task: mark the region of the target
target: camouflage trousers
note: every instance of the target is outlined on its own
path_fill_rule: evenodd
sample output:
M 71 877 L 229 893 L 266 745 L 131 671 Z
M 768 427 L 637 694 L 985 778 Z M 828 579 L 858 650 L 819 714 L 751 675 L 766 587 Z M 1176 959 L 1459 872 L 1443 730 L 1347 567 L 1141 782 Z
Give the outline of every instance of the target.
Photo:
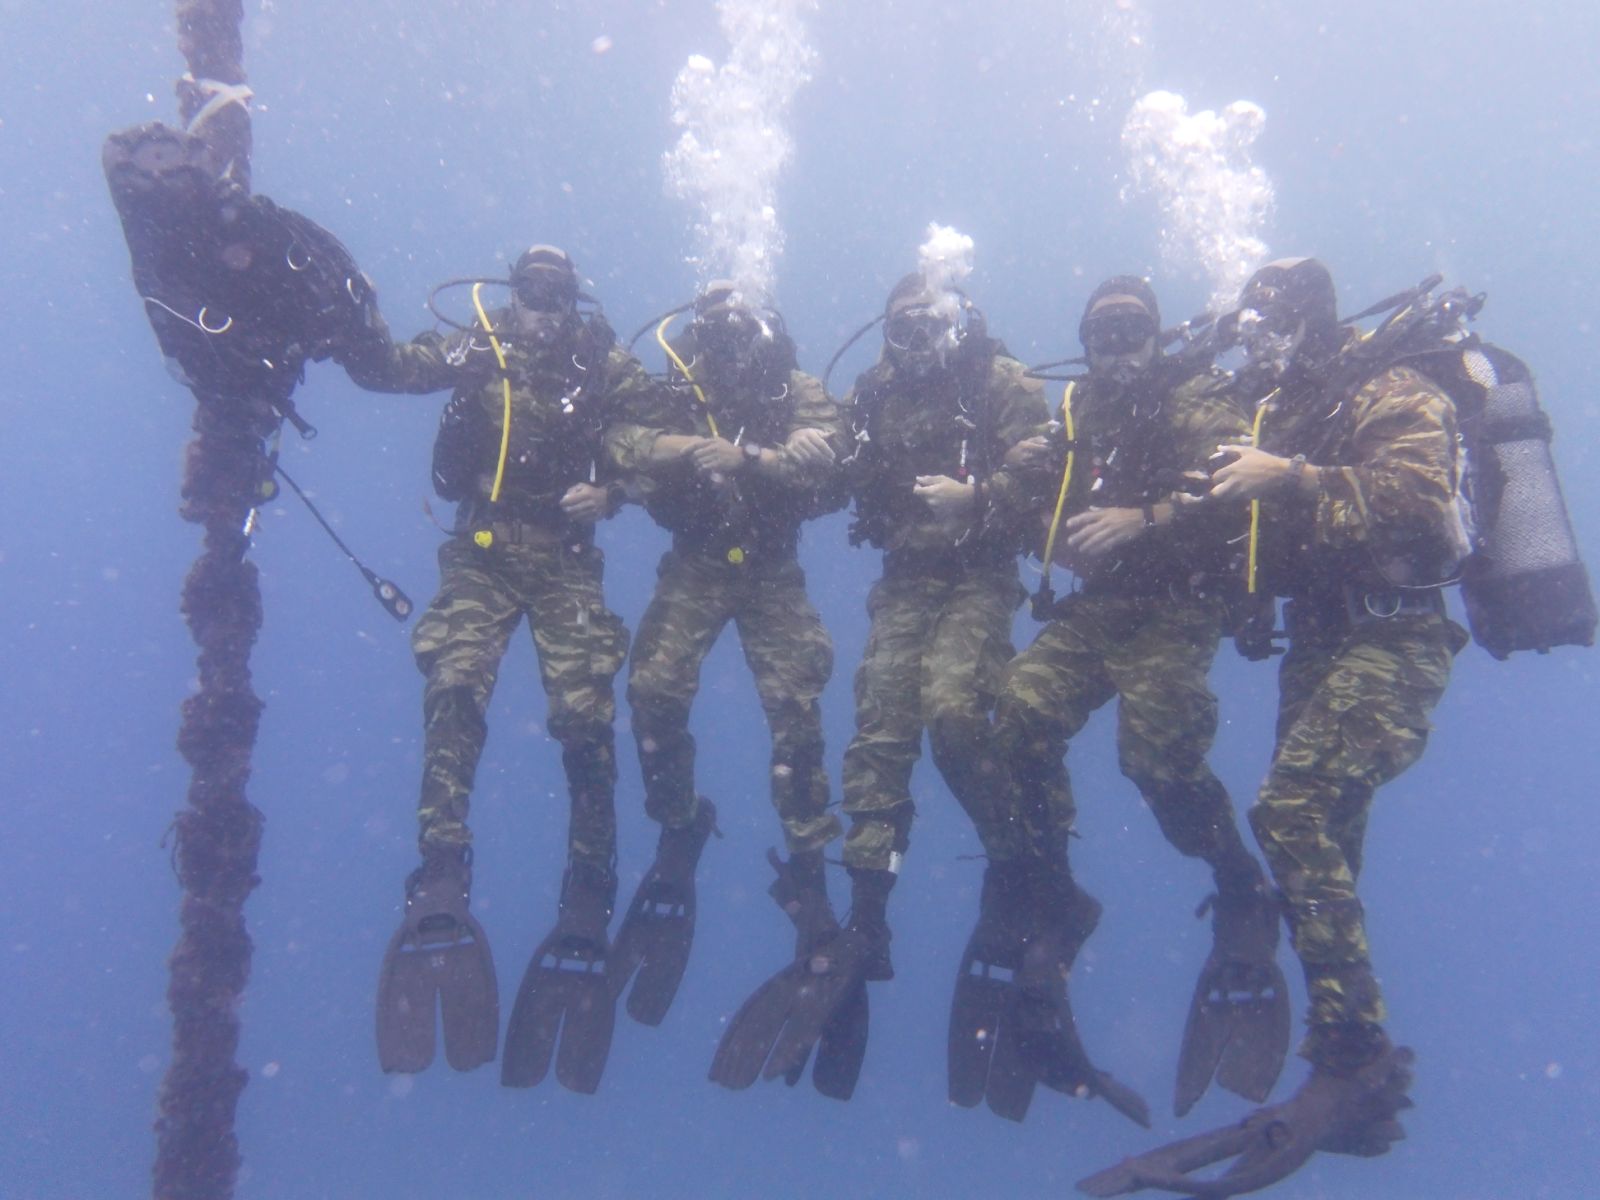
M 1075 822 L 1076 807 L 1064 758 L 1069 743 L 1096 710 L 1117 697 L 1117 750 L 1121 772 L 1139 788 L 1169 842 L 1182 853 L 1208 862 L 1221 888 L 1250 887 L 1261 878 L 1259 868 L 1243 843 L 1229 796 L 1205 761 L 1219 724 L 1217 701 L 1206 682 L 1220 639 L 1223 614 L 1219 604 L 1202 600 L 1082 594 L 1067 598 L 1061 611 L 1008 667 L 996 707 L 996 739 L 1012 774 L 1012 800 L 1037 852 L 1059 854 Z
M 414 628 L 411 646 L 424 677 L 424 763 L 419 812 L 421 848 L 467 845 L 469 796 L 487 733 L 486 713 L 509 640 L 525 616 L 531 629 L 548 704 L 547 729 L 559 744 L 572 806 L 568 833 L 570 856 L 610 868 L 616 849 L 613 679 L 625 660 L 629 635 L 621 620 L 605 607 L 602 594 L 603 555 L 596 546 L 505 544 L 482 550 L 465 537 L 453 537 L 439 549 L 441 588 Z
M 1377 1026 L 1384 1018 L 1384 1005 L 1370 962 L 1362 907 L 1355 891 L 1369 809 L 1376 788 L 1401 774 L 1422 755 L 1430 728 L 1428 717 L 1446 689 L 1455 653 L 1466 643 L 1465 632 L 1442 616 L 1430 614 L 1369 621 L 1352 627 L 1340 619 L 1319 630 L 1291 621 L 1296 633 L 1281 667 L 1276 745 L 1269 773 L 1248 818 L 1286 902 L 1292 940 L 1306 977 L 1309 1002 L 1307 1055 L 1316 1060 L 1318 1041 L 1340 1025 Z
M 829 810 L 829 785 L 823 761 L 823 739 L 819 698 L 832 673 L 834 646 L 806 595 L 804 573 L 793 557 L 764 562 L 754 557 L 737 566 L 708 556 L 671 550 L 660 561 L 656 591 L 642 619 L 631 657 L 628 694 L 649 816 L 667 826 L 685 827 L 695 816 L 695 739 L 689 731 L 690 712 L 699 687 L 702 663 L 729 622 L 734 622 L 772 737 L 770 792 L 791 853 L 819 849 L 840 835 L 841 823 Z
M 867 604 L 871 625 L 863 659 L 855 677 L 856 733 L 843 759 L 843 808 L 853 821 L 845 842 L 844 860 L 850 868 L 887 869 L 908 844 L 914 811 L 909 782 L 927 729 L 936 766 L 974 824 L 987 852 L 996 857 L 1016 857 L 1015 830 L 1007 824 L 989 716 L 1004 669 L 1014 651 L 1009 639 L 1012 616 L 1025 594 L 1013 571 L 988 570 L 950 578 L 919 574 L 887 575 L 872 588 Z

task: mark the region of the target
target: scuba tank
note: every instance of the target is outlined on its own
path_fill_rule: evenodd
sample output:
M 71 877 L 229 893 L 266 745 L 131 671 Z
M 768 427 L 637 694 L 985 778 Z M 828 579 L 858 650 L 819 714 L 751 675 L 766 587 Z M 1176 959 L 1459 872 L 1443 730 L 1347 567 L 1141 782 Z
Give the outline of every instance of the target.
M 1593 645 L 1598 619 L 1589 577 L 1581 559 L 1550 449 L 1552 426 L 1540 403 L 1531 373 L 1521 360 L 1496 346 L 1478 344 L 1458 355 L 1459 376 L 1482 396 L 1475 414 L 1462 413 L 1463 437 L 1471 460 L 1467 472 L 1478 526 L 1474 549 L 1462 573 L 1462 593 L 1473 638 L 1499 660 L 1518 650 L 1545 652 L 1556 645 Z
M 1343 325 L 1392 308 L 1391 316 L 1339 357 L 1352 359 L 1355 377 L 1363 381 L 1390 364 L 1416 368 L 1449 395 L 1456 408 L 1463 455 L 1458 508 L 1464 509 L 1467 553 L 1457 576 L 1442 583 L 1460 583 L 1473 639 L 1499 660 L 1521 649 L 1544 653 L 1559 645 L 1593 645 L 1598 615 L 1588 575 L 1582 562 L 1550 449 L 1552 426 L 1539 401 L 1530 370 L 1519 358 L 1467 331 L 1464 324 L 1479 312 L 1485 299 L 1455 288 L 1436 297 L 1429 295 L 1441 279 L 1436 275 L 1345 320 Z

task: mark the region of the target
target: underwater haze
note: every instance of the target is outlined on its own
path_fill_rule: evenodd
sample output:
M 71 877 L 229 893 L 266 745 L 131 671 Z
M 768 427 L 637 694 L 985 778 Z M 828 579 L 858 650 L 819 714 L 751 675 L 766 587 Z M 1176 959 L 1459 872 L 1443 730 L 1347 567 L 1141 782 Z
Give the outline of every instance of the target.
M 246 66 L 254 92 L 254 188 L 334 230 L 372 278 L 398 337 L 429 327 L 428 289 L 451 276 L 494 275 L 532 241 L 565 246 L 623 336 L 725 270 L 771 292 L 813 373 L 881 302 L 937 221 L 973 239 L 969 291 L 1016 356 L 1033 363 L 1077 354 L 1076 321 L 1090 287 L 1111 273 L 1151 274 L 1169 321 L 1197 312 L 1266 256 L 1320 255 L 1352 312 L 1435 271 L 1489 298 L 1477 328 L 1530 363 L 1557 431 L 1555 452 L 1587 563 L 1600 567 L 1600 381 L 1595 368 L 1600 7 L 1587 3 L 1070 0 L 779 2 L 692 0 L 445 0 L 428 4 L 246 0 Z M 1114 760 L 1110 708 L 1074 741 L 1078 875 L 1106 910 L 1072 977 L 1072 1002 L 1090 1055 L 1151 1100 L 1156 1129 L 1141 1131 L 1104 1104 L 1041 1091 L 1022 1125 L 946 1102 L 945 1040 L 951 985 L 976 909 L 983 867 L 970 825 L 925 757 L 914 780 L 920 818 L 891 911 L 898 978 L 872 990 L 872 1043 L 852 1102 L 774 1084 L 728 1093 L 705 1080 L 724 1021 L 791 950 L 791 927 L 765 894 L 778 827 L 767 799 L 767 729 L 731 633 L 708 661 L 695 718 L 702 790 L 718 803 L 723 833 L 702 859 L 697 944 L 681 993 L 659 1030 L 620 1019 L 600 1093 L 502 1089 L 497 1067 L 385 1077 L 376 1064 L 372 1008 L 379 961 L 414 863 L 421 683 L 405 635 L 292 497 L 270 504 L 255 537 L 266 622 L 252 661 L 264 714 L 249 797 L 266 815 L 240 1059 L 251 1075 L 238 1110 L 244 1200 L 766 1197 L 1056 1197 L 1116 1158 L 1242 1116 L 1247 1103 L 1215 1089 L 1182 1123 L 1169 1116 L 1176 1047 L 1210 926 L 1193 915 L 1210 881 L 1168 846 Z M 170 5 L 0 2 L 0 287 L 14 351 L 0 378 L 0 595 L 4 595 L 0 855 L 0 1198 L 64 1200 L 148 1195 L 155 1094 L 171 1053 L 164 989 L 179 896 L 162 838 L 189 782 L 173 741 L 196 657 L 176 602 L 200 535 L 175 512 L 193 399 L 163 371 L 98 161 L 108 131 L 174 115 L 178 57 Z M 1600 1192 L 1600 907 L 1596 652 L 1571 648 L 1498 664 L 1474 646 L 1461 654 L 1426 757 L 1376 798 L 1361 888 L 1395 1037 L 1418 1053 L 1407 1139 L 1379 1160 L 1321 1155 L 1270 1194 L 1283 1200 L 1578 1200 Z M 285 464 L 356 550 L 423 604 L 433 591 L 440 534 L 422 508 L 441 397 L 369 396 L 327 364 L 311 367 L 296 400 L 321 436 L 285 439 Z M 502 671 L 474 801 L 475 905 L 497 952 L 503 1003 L 556 912 L 568 807 L 529 640 L 518 637 Z M 823 708 L 835 789 L 878 554 L 847 547 L 842 513 L 808 528 L 801 557 L 838 654 Z M 1246 664 L 1225 644 L 1213 676 L 1224 720 L 1212 762 L 1242 811 L 1267 767 L 1276 690 L 1271 666 Z M 610 605 L 636 628 L 667 537 L 634 508 L 601 529 Z M 619 682 L 621 894 L 630 895 L 654 850 Z M 871 358 L 859 345 L 831 379 L 837 394 Z M 1274 1098 L 1299 1085 L 1305 1066 L 1292 1058 Z

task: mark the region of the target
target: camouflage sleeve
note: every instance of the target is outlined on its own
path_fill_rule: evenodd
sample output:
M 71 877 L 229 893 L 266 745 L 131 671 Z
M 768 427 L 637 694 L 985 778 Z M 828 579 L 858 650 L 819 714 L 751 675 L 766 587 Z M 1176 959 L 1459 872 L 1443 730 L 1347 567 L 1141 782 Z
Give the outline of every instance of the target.
M 365 390 L 388 393 L 425 394 L 454 388 L 469 371 L 470 337 L 463 333 L 448 338 L 434 331 L 424 332 L 408 343 L 395 344 L 382 317 L 373 313 L 369 336 L 359 348 L 345 355 L 341 363 L 352 380 Z
M 991 368 L 989 398 L 994 415 L 994 455 L 1000 464 L 984 482 L 985 521 L 1011 525 L 1021 521 L 1041 503 L 1050 483 L 1048 469 L 1007 467 L 1003 462 L 1005 454 L 1019 442 L 1046 432 L 1050 417 L 1040 381 L 1028 377 L 1023 364 L 1007 357 L 997 355 Z
M 1179 473 L 1208 472 L 1208 461 L 1220 445 L 1248 437 L 1251 422 L 1223 372 L 1204 372 L 1178 385 L 1166 404 L 1171 442 L 1171 467 Z M 1247 526 L 1248 509 L 1240 504 L 1175 504 L 1172 523 L 1152 533 L 1164 544 L 1192 561 L 1202 560 L 1209 552 L 1224 553 L 1223 546 Z M 1175 493 L 1183 481 L 1174 478 L 1161 484 Z
M 1208 461 L 1220 444 L 1237 441 L 1249 435 L 1251 422 L 1222 376 L 1206 371 L 1182 383 L 1173 392 L 1169 401 L 1170 425 L 1174 454 L 1174 466 L 1181 471 L 1206 470 Z
M 1324 467 L 1319 472 L 1320 491 L 1315 508 L 1315 534 L 1318 544 L 1338 549 L 1361 546 L 1383 551 L 1399 550 L 1420 539 L 1447 539 L 1458 471 L 1455 409 L 1447 395 L 1410 368 L 1396 366 L 1367 382 L 1353 398 L 1355 425 L 1349 446 L 1352 465 Z
M 645 474 L 656 438 L 676 425 L 670 398 L 665 387 L 650 377 L 636 358 L 619 347 L 612 347 L 607 360 L 608 419 L 604 435 L 604 460 L 614 473 L 624 476 Z
M 611 422 L 606 427 L 604 434 L 604 458 L 613 471 L 623 477 L 647 474 L 656 439 L 664 432 L 661 428 L 629 422 Z
M 853 449 L 841 407 L 829 396 L 819 380 L 799 370 L 790 372 L 789 387 L 795 406 L 784 434 L 785 440 L 801 429 L 814 429 L 823 435 L 835 456 L 833 463 L 812 467 L 803 466 L 779 446 L 776 465 L 766 475 L 778 485 L 809 497 L 808 516 L 816 517 L 843 508 L 849 497 L 843 462 Z
M 813 429 L 821 432 L 839 460 L 848 453 L 844 424 L 839 406 L 827 395 L 820 382 L 804 372 L 795 370 L 790 372 L 788 384 L 793 405 L 792 414 L 783 435 L 784 440 L 801 429 Z M 777 465 L 766 475 L 781 486 L 802 489 L 814 489 L 828 484 L 838 468 L 833 467 L 818 469 L 802 467 L 790 454 L 782 453 L 782 445 L 772 448 L 779 451 Z
M 606 364 L 606 391 L 610 412 L 614 420 L 666 428 L 671 418 L 671 407 L 664 386 L 650 376 L 635 357 L 618 346 L 609 351 Z

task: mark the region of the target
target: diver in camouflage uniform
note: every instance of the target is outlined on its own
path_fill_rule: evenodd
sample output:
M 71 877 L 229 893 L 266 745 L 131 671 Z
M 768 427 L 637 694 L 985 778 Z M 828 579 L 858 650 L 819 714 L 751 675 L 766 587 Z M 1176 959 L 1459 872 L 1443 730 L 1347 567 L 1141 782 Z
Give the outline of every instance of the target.
M 470 880 L 469 795 L 487 734 L 486 715 L 502 657 L 524 617 L 531 627 L 549 707 L 548 730 L 560 744 L 571 800 L 568 867 L 561 905 L 571 941 L 587 941 L 600 959 L 616 886 L 612 680 L 626 658 L 628 632 L 602 599 L 602 553 L 594 544 L 594 524 L 614 512 L 622 497 L 620 486 L 609 482 L 601 445 L 604 428 L 616 419 L 649 420 L 659 391 L 635 360 L 617 347 L 601 315 L 581 312 L 578 279 L 570 258 L 554 247 L 535 246 L 521 256 L 511 271 L 512 300 L 507 308 L 485 311 L 475 288 L 476 326 L 445 336 L 429 332 L 402 346 L 387 340 L 349 368 L 356 383 L 373 390 L 420 393 L 454 388 L 435 443 L 433 476 L 441 497 L 458 502 L 454 535 L 440 548 L 441 589 L 413 630 L 413 651 L 424 677 L 424 767 L 418 811 L 423 864 L 408 882 L 408 923 L 429 947 L 426 924 L 443 904 L 461 927 Z M 481 931 L 456 928 L 445 941 L 488 954 Z M 445 984 L 446 1042 L 450 1040 L 451 997 Z
M 1259 1188 L 1294 1171 L 1317 1149 L 1374 1156 L 1403 1134 L 1395 1115 L 1408 1104 L 1411 1051 L 1390 1044 L 1356 888 L 1368 812 L 1375 790 L 1417 761 L 1466 632 L 1446 617 L 1440 587 L 1466 552 L 1456 505 L 1461 465 L 1454 405 L 1434 383 L 1403 363 L 1344 371 L 1340 352 L 1352 334 L 1338 323 L 1333 281 L 1317 259 L 1286 259 L 1265 266 L 1250 279 L 1222 330 L 1243 344 L 1249 361 L 1239 375 L 1242 394 L 1258 404 L 1253 445 L 1227 448 L 1231 460 L 1214 470 L 1211 502 L 1250 501 L 1259 504 L 1258 576 L 1249 583 L 1260 596 L 1283 596 L 1290 647 L 1281 667 L 1276 747 L 1249 820 L 1284 899 L 1292 942 L 1303 968 L 1309 998 L 1308 1033 L 1301 1049 L 1313 1071 L 1295 1096 L 1234 1126 L 1128 1162 L 1083 1184 L 1092 1194 L 1109 1195 L 1138 1183 L 1238 1154 L 1220 1195 Z
M 712 1080 L 739 1089 L 760 1077 L 796 1079 L 814 1057 L 813 1083 L 823 1094 L 846 1100 L 853 1092 L 868 1041 L 867 982 L 892 978 L 886 910 L 915 815 L 908 785 L 927 728 L 936 762 L 990 852 L 1015 854 L 1016 830 L 999 810 L 989 713 L 1003 669 L 1011 657 L 1010 624 L 1024 593 L 1015 568 L 1027 502 L 1028 470 L 1005 465 L 1006 452 L 1047 424 L 1041 389 L 985 330 L 981 315 L 960 292 L 936 289 L 919 274 L 903 278 L 890 294 L 883 317 L 885 348 L 880 362 L 859 378 L 848 403 L 856 445 L 844 468 L 857 505 L 850 536 L 884 550 L 884 574 L 868 596 L 871 631 L 855 681 L 857 732 L 843 759 L 844 809 L 852 821 L 843 852 L 853 888 L 849 917 L 842 929 L 835 923 L 819 869 L 814 879 L 782 863 L 772 892 L 798 928 L 795 960 L 756 992 L 727 1024 L 711 1068 Z
M 990 712 L 1005 665 L 1013 655 L 1009 626 L 1024 595 L 1015 567 L 1034 477 L 1004 461 L 1012 446 L 1039 433 L 1048 420 L 1041 388 L 983 329 L 981 317 L 962 296 L 934 293 L 920 276 L 909 276 L 892 290 L 884 315 L 884 353 L 878 363 L 860 377 L 848 400 L 858 444 L 850 470 L 857 513 L 851 539 L 884 550 L 883 575 L 868 595 L 869 637 L 855 681 L 857 731 L 844 756 L 843 807 L 852 820 L 843 855 L 853 879 L 853 923 L 882 941 L 874 973 L 889 977 L 885 904 L 909 841 L 914 811 L 909 784 L 926 728 L 940 773 L 975 825 L 987 853 L 1008 856 L 1018 832 L 996 801 Z
M 1277 1079 L 1287 1048 L 1289 1017 L 1286 991 L 1275 963 L 1279 913 L 1257 862 L 1244 846 L 1228 794 L 1205 761 L 1218 724 L 1217 702 L 1206 681 L 1224 626 L 1230 535 L 1242 528 L 1236 514 L 1195 502 L 1218 444 L 1239 439 L 1248 427 L 1223 373 L 1159 353 L 1160 317 L 1156 296 L 1143 279 L 1119 275 L 1099 285 L 1090 296 L 1078 329 L 1090 370 L 1065 388 L 1059 434 L 1025 443 L 1013 457 L 1050 455 L 1058 480 L 1045 521 L 1056 564 L 1073 569 L 1080 586 L 1060 601 L 1043 584 L 1034 614 L 1047 622 L 1033 644 L 1010 664 L 995 708 L 995 736 L 1012 779 L 1016 818 L 1029 828 L 1037 918 L 1066 918 L 1076 933 L 1063 939 L 1066 969 L 1098 913 L 1098 904 L 1071 883 L 1066 854 L 1076 810 L 1064 758 L 1068 743 L 1102 704 L 1118 699 L 1117 749 L 1122 773 L 1135 783 L 1174 848 L 1209 865 L 1216 888 L 1213 911 L 1216 946 L 1199 980 L 1181 1054 L 1176 1109 L 1180 1116 L 1200 1097 L 1221 1062 L 1223 1085 L 1260 1102 Z M 990 903 L 1001 906 L 1003 892 L 1026 889 L 1028 864 L 991 859 Z
M 847 449 L 840 411 L 816 379 L 797 369 L 794 346 L 778 313 L 747 301 L 731 281 L 715 281 L 696 300 L 688 331 L 669 345 L 673 406 L 660 425 L 614 423 L 605 440 L 618 467 L 637 476 L 647 509 L 674 539 L 660 562 L 655 594 L 641 621 L 630 662 L 628 697 L 649 815 L 663 826 L 657 855 L 618 933 L 611 974 L 618 989 L 637 968 L 628 1011 L 649 1025 L 664 1017 L 686 966 L 693 932 L 694 871 L 716 814 L 713 805 L 695 792 L 695 742 L 688 725 L 704 659 L 731 620 L 738 632 L 772 736 L 770 787 L 794 869 L 822 879 L 822 848 L 842 831 L 829 803 L 819 699 L 834 665 L 832 642 L 808 596 L 797 555 L 802 522 L 843 505 L 836 464 Z

